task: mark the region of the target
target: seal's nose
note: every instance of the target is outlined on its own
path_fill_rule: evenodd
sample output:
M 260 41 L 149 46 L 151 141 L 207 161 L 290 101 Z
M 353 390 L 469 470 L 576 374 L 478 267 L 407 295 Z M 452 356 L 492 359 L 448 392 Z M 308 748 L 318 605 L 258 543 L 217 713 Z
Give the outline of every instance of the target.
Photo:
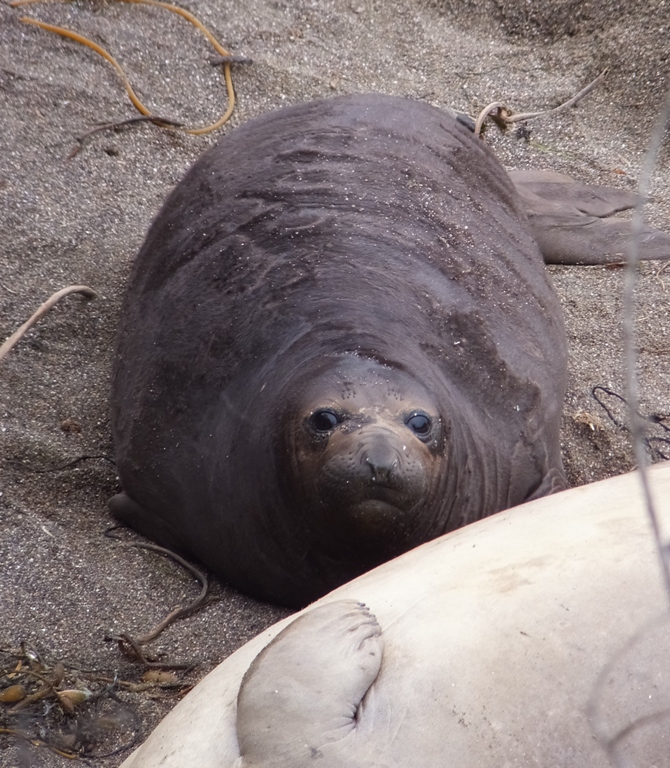
M 398 468 L 398 457 L 396 453 L 390 446 L 382 444 L 376 444 L 368 448 L 365 453 L 365 462 L 370 468 L 372 482 L 384 485 L 391 485 L 392 479 Z

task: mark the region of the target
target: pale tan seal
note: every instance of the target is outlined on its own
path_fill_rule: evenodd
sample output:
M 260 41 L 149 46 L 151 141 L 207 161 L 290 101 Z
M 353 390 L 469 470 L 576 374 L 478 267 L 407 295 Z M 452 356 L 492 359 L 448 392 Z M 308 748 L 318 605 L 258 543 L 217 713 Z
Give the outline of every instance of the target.
M 325 768 L 435 766 L 604 768 L 610 764 L 593 731 L 594 726 L 606 741 L 621 733 L 615 748 L 634 766 L 670 766 L 669 717 L 653 716 L 670 706 L 670 640 L 669 603 L 635 473 L 540 499 L 474 524 L 425 545 L 341 587 L 298 616 L 276 624 L 227 659 L 175 708 L 122 768 L 181 768 L 188 763 L 204 768 L 304 768 L 318 764 Z M 651 468 L 652 487 L 662 525 L 670 531 L 670 462 Z M 640 630 L 639 639 L 626 650 L 626 643 Z M 665 615 L 665 623 L 649 623 Z

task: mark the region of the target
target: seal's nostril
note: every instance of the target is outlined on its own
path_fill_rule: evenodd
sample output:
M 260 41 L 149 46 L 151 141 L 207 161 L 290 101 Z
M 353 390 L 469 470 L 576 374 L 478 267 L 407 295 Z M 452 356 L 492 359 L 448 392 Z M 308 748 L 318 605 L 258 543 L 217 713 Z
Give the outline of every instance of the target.
M 389 451 L 372 451 L 367 454 L 365 458 L 365 462 L 370 468 L 372 482 L 376 482 L 388 484 L 398 468 L 398 459 Z

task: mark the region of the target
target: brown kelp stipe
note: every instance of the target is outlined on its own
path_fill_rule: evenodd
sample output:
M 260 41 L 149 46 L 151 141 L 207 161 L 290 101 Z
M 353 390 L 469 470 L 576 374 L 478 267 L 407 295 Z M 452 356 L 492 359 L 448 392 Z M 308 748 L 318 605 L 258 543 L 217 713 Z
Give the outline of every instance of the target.
M 201 128 L 179 128 L 186 133 L 193 135 L 202 135 L 215 131 L 226 123 L 232 114 L 235 104 L 235 97 L 231 74 L 232 54 L 224 48 L 201 22 L 189 12 L 177 6 L 157 0 L 116 0 L 122 2 L 158 6 L 181 16 L 200 30 L 216 51 L 223 59 L 223 69 L 228 98 L 228 106 L 225 112 L 216 122 Z M 129 99 L 140 113 L 160 126 L 167 123 L 159 117 L 154 115 L 140 100 L 134 91 L 122 67 L 110 53 L 93 41 L 76 32 L 23 16 L 20 21 L 34 25 L 84 45 L 90 48 L 108 61 L 116 70 L 122 81 Z M 14 0 L 9 6 L 16 7 L 35 3 L 40 0 Z

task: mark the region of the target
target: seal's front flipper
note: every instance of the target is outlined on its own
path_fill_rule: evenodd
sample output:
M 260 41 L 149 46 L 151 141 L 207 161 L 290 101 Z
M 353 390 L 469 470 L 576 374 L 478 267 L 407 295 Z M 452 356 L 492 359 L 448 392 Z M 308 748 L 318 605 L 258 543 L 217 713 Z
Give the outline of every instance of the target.
M 359 706 L 378 674 L 381 664 L 383 645 L 380 628 L 375 618 L 363 604 L 348 600 L 333 602 L 307 612 L 282 631 L 256 658 L 243 678 L 238 697 L 237 728 L 242 764 L 246 768 L 300 768 L 317 764 L 323 768 L 346 768 L 338 757 L 321 751 L 324 746 L 342 739 L 355 730 Z
M 508 172 L 524 205 L 536 240 L 546 263 L 575 264 L 591 265 L 622 262 L 626 260 L 632 232 L 631 221 L 618 218 L 606 218 L 618 212 L 632 208 L 637 204 L 638 196 L 630 191 L 601 186 L 589 185 L 576 182 L 566 175 L 545 171 L 517 171 Z M 670 259 L 670 235 L 644 225 L 638 239 L 639 259 Z
M 179 552 L 183 551 L 178 539 L 165 524 L 135 501 L 124 491 L 112 497 L 108 502 L 108 508 L 113 516 L 122 524 L 132 528 L 142 535 L 171 550 Z
M 524 503 L 550 495 L 567 489 L 567 483 L 563 472 L 558 469 L 554 468 L 549 470 L 538 487 L 528 496 L 524 499 Z

